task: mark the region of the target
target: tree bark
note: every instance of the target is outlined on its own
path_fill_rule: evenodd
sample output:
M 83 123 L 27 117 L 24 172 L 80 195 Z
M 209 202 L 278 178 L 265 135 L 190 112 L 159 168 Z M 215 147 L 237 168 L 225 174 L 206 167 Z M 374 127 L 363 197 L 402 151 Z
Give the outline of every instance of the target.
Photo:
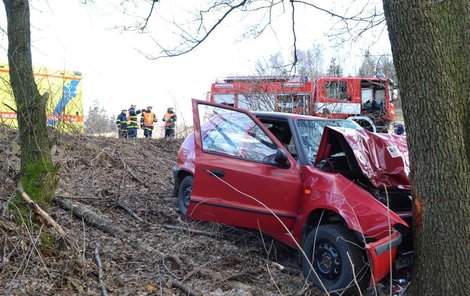
M 57 172 L 52 163 L 51 146 L 48 136 L 46 124 L 46 112 L 45 107 L 48 94 L 41 96 L 39 92 L 33 76 L 31 48 L 29 0 L 3 0 L 7 16 L 8 52 L 8 60 L 10 72 L 10 81 L 17 107 L 17 114 L 21 153 L 21 173 L 20 181 L 26 193 L 38 204 L 44 209 L 48 209 L 52 201 L 58 181 Z M 21 205 L 18 198 L 16 204 Z
M 470 0 L 445 0 L 441 1 L 415 0 L 398 1 L 394 0 L 383 0 L 384 8 L 394 60 L 398 76 L 410 152 L 411 178 L 413 189 L 414 213 L 413 230 L 415 254 L 411 288 L 414 295 L 465 295 L 468 291 L 468 277 L 470 273 L 470 230 L 469 226 L 470 214 L 470 134 L 469 129 L 470 83 Z

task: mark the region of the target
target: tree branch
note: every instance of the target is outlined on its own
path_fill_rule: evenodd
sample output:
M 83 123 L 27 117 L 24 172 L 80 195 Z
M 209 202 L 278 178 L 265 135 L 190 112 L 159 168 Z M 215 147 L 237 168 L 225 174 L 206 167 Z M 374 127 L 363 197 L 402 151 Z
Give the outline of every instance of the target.
M 32 200 L 24 190 L 20 182 L 18 185 L 16 191 L 26 202 L 33 210 L 42 219 L 38 219 L 44 224 L 44 220 L 55 229 L 57 233 L 62 236 L 65 236 L 65 233 L 61 226 L 54 220 L 50 217 L 48 213 L 43 210 L 37 203 Z

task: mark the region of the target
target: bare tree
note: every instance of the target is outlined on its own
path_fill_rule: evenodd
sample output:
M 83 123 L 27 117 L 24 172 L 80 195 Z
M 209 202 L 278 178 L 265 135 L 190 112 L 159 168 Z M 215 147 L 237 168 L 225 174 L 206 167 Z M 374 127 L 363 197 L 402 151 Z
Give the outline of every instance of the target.
M 470 38 L 470 2 L 465 0 L 441 1 L 431 1 L 411 0 L 405 1 L 383 0 L 394 60 L 399 80 L 405 122 L 407 127 L 411 161 L 414 209 L 414 234 L 415 260 L 412 282 L 413 295 L 468 295 L 468 276 L 470 272 L 470 241 L 469 228 L 470 204 L 470 134 L 468 125 L 470 121 L 470 89 L 468 82 L 470 78 L 470 48 L 467 43 Z
M 343 76 L 343 70 L 341 66 L 342 65 L 337 64 L 336 59 L 337 58 L 332 58 L 330 62 L 330 64 L 327 70 L 327 74 L 328 76 L 339 77 Z
M 376 74 L 376 68 L 377 60 L 371 55 L 369 50 L 366 50 L 364 54 L 364 58 L 358 73 L 359 77 L 374 77 Z
M 306 50 L 307 51 L 298 50 L 297 54 L 298 58 L 298 62 L 297 69 L 298 74 L 309 77 L 311 81 L 315 81 L 318 77 L 322 75 L 324 67 L 323 63 L 324 63 L 323 55 L 322 51 L 321 46 L 317 45 L 313 45 L 310 49 Z
M 98 102 L 94 101 L 93 105 L 89 109 L 88 115 L 85 120 L 84 125 L 84 129 L 85 133 L 90 134 L 95 134 L 116 133 L 116 119 L 114 116 L 110 117 L 107 113 L 104 107 L 100 106 Z
M 208 1 L 201 7 L 185 8 L 173 8 L 186 11 L 188 19 L 178 22 L 173 19 L 168 20 L 174 27 L 174 34 L 179 41 L 169 43 L 162 39 L 153 38 L 157 50 L 152 53 L 144 53 L 148 59 L 155 59 L 183 55 L 197 48 L 212 36 L 216 30 L 222 28 L 224 23 L 231 18 L 249 15 L 255 18 L 246 28 L 243 38 L 251 37 L 256 38 L 268 30 L 272 30 L 279 17 L 286 14 L 290 16 L 289 28 L 291 32 L 292 39 L 288 41 L 292 44 L 290 65 L 298 65 L 297 30 L 296 16 L 298 12 L 303 10 L 320 11 L 332 17 L 331 27 L 336 29 L 330 37 L 343 41 L 350 40 L 357 40 L 366 32 L 377 27 L 384 27 L 384 17 L 380 7 L 371 4 L 364 6 L 353 1 L 346 5 L 341 1 L 341 12 L 334 1 L 319 5 L 310 0 L 294 0 L 286 2 L 281 0 L 267 1 L 256 0 L 252 1 L 242 0 L 217 0 L 215 1 Z M 126 30 L 134 30 L 152 33 L 150 24 L 152 15 L 158 10 L 157 0 L 139 2 L 139 4 L 134 1 L 126 1 L 129 5 L 147 6 L 151 5 L 148 13 L 141 17 L 141 21 L 130 26 L 121 26 Z M 166 40 L 175 40 L 170 37 Z M 341 34 L 342 38 L 336 38 Z
M 53 198 L 58 181 L 57 171 L 52 162 L 51 152 L 51 146 L 46 125 L 46 112 L 45 108 L 48 94 L 40 94 L 33 77 L 31 50 L 29 0 L 3 0 L 7 16 L 8 54 L 8 59 L 10 71 L 10 80 L 16 103 L 21 152 L 21 162 L 20 181 L 25 191 L 37 204 L 46 209 L 50 206 Z M 22 214 L 27 215 L 27 207 L 18 200 L 14 202 L 21 210 Z

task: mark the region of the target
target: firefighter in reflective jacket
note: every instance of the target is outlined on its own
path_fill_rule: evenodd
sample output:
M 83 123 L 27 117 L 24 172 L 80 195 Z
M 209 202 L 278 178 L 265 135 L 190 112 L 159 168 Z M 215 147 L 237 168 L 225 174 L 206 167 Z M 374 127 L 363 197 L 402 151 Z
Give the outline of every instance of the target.
M 141 127 L 144 131 L 144 134 L 145 138 L 152 138 L 152 132 L 154 127 L 154 123 L 158 121 L 155 115 L 151 110 L 152 110 L 152 106 L 148 106 L 147 109 L 142 111 L 141 120 Z
M 174 138 L 175 134 L 175 123 L 177 119 L 177 117 L 175 113 L 174 112 L 172 107 L 171 107 L 167 109 L 167 113 L 164 116 L 162 120 L 164 121 L 165 133 L 165 138 Z
M 137 131 L 139 127 L 138 123 L 137 114 L 141 114 L 141 110 L 136 110 L 136 105 L 133 104 L 128 110 L 128 123 L 127 127 L 128 131 L 128 137 L 131 138 L 136 138 L 137 136 Z
M 128 133 L 127 126 L 128 122 L 127 113 L 127 109 L 122 109 L 122 111 L 118 116 L 116 122 L 117 128 L 118 126 L 118 134 L 119 138 L 127 138 Z

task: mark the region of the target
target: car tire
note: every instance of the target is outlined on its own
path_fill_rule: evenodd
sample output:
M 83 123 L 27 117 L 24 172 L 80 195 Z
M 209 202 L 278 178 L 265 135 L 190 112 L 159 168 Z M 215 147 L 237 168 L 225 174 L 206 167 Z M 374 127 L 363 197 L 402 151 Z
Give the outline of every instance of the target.
M 302 267 L 304 276 L 318 288 L 322 290 L 326 289 L 330 295 L 355 295 L 358 290 L 357 282 L 359 285 L 359 289 L 362 289 L 368 271 L 366 254 L 360 247 L 361 245 L 351 231 L 342 225 L 330 224 L 318 226 L 310 231 L 303 244 L 303 250 L 306 254 L 302 256 Z M 313 266 L 315 272 L 311 271 L 311 266 Z M 356 276 L 356 282 L 354 279 L 354 273 Z
M 192 192 L 193 180 L 193 176 L 186 176 L 181 183 L 179 187 L 178 194 L 178 207 L 179 213 L 183 216 L 185 216 L 188 208 L 189 207 L 190 197 Z

